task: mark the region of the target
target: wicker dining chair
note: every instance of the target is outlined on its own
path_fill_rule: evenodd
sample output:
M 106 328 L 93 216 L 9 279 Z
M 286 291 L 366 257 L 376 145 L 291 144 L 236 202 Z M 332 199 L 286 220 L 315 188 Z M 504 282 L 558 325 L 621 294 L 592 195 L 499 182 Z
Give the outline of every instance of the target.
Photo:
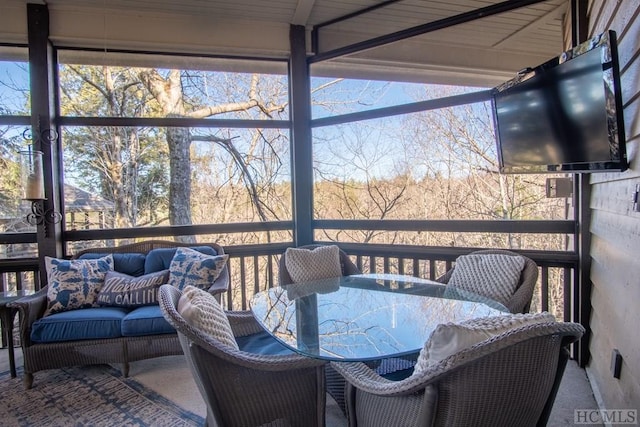
M 350 362 L 331 362 L 332 366 L 345 377 L 348 383 L 346 394 L 350 427 L 427 426 L 483 427 L 538 426 L 546 425 L 569 355 L 567 346 L 582 336 L 584 329 L 580 324 L 549 322 L 518 327 L 460 351 L 400 381 L 390 381 L 381 377 L 365 364 Z
M 176 309 L 182 292 L 169 285 L 162 285 L 159 292 L 159 303 L 164 316 L 176 330 L 190 369 L 200 392 L 207 406 L 207 426 L 241 426 L 324 426 L 326 399 L 324 377 L 325 362 L 291 353 L 287 355 L 263 355 L 250 353 L 223 345 L 220 341 L 189 325 Z M 235 338 L 263 331 L 250 312 L 226 312 Z
M 346 384 L 344 378 L 328 365 L 325 369 L 326 381 L 326 387 L 327 391 L 344 413 L 346 410 L 344 394 L 344 389 Z M 361 272 L 344 251 L 340 248 L 339 252 L 342 275 L 345 276 L 357 274 L 361 274 Z M 286 265 L 286 256 L 284 252 L 280 257 L 279 266 L 279 282 L 281 286 L 292 284 L 294 281 L 288 271 Z M 317 244 L 302 245 L 298 248 L 312 250 L 327 245 Z
M 492 249 L 471 252 L 469 255 L 498 254 L 523 257 L 525 264 L 514 292 L 505 304 L 506 308 L 512 313 L 528 313 L 530 308 L 535 286 L 537 282 L 538 274 L 538 268 L 536 263 L 529 258 L 508 250 Z M 455 265 L 443 275 L 435 280 L 441 283 L 448 284 L 455 270 Z

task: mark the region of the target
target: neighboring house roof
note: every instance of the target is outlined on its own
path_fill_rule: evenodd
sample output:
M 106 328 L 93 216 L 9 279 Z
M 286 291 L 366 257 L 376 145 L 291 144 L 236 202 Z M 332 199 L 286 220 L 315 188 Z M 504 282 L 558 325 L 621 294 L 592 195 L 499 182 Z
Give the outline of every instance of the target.
M 115 206 L 113 202 L 106 199 L 93 193 L 91 193 L 71 185 L 65 184 L 64 188 L 65 204 L 65 212 L 91 212 L 110 211 L 114 210 Z

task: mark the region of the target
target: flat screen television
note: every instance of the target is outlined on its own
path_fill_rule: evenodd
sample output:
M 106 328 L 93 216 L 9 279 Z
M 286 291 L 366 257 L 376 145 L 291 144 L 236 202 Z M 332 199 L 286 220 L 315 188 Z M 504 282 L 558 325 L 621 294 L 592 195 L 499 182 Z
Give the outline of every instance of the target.
M 513 79 L 491 90 L 500 172 L 505 173 L 568 173 L 623 171 L 627 168 L 623 114 L 615 32 L 608 31 L 534 68 L 523 70 Z

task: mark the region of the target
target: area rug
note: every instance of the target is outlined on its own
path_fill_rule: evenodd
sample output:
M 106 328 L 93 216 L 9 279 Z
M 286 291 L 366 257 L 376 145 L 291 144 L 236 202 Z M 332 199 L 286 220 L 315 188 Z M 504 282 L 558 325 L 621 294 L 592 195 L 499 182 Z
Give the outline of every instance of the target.
M 119 371 L 108 365 L 102 365 L 48 370 L 36 373 L 33 389 L 28 390 L 24 389 L 20 370 L 17 378 L 11 378 L 8 371 L 0 373 L 0 425 L 5 426 L 151 426 L 155 427 L 172 426 L 198 426 L 204 423 L 203 418 L 178 406 L 169 400 L 132 379 L 123 377 Z

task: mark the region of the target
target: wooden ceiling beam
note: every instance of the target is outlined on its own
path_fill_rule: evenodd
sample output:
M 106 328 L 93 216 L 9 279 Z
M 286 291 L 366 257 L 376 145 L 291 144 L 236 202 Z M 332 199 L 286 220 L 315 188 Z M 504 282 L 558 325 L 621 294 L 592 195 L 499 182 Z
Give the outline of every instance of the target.
M 294 14 L 290 24 L 295 25 L 299 25 L 306 26 L 308 22 L 311 12 L 315 4 L 315 0 L 298 0 Z

